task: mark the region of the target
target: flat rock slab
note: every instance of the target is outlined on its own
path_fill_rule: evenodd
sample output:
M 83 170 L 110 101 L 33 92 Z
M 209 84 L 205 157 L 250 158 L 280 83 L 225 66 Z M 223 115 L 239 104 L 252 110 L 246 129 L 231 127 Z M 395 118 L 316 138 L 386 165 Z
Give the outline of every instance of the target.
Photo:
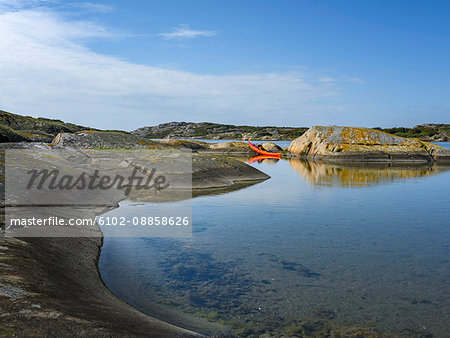
M 306 133 L 292 142 L 288 149 L 290 153 L 304 157 L 322 160 L 367 161 L 384 161 L 391 162 L 395 161 L 416 162 L 450 161 L 450 150 L 432 143 L 424 142 L 414 139 L 403 138 L 376 130 L 366 128 L 335 126 L 313 126 Z

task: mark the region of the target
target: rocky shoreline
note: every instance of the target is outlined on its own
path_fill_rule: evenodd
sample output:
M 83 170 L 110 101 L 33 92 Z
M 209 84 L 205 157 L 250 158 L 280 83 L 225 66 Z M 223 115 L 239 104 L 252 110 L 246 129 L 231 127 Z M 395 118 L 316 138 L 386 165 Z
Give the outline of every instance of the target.
M 0 333 L 5 336 L 97 336 L 106 337 L 115 336 L 132 337 L 153 335 L 154 336 L 193 337 L 201 335 L 169 324 L 143 314 L 116 297 L 104 286 L 98 271 L 97 264 L 102 242 L 101 238 L 23 238 L 21 239 L 1 239 L 1 271 L 0 306 L 2 310 Z
M 15 238 L 1 237 L 0 242 L 0 305 L 1 310 L 0 323 L 0 334 L 7 336 L 70 336 L 79 335 L 108 337 L 115 336 L 196 337 L 200 334 L 143 314 L 112 294 L 102 282 L 97 265 L 102 244 L 102 235 L 97 225 L 87 229 L 82 234 L 89 233 L 90 237 L 25 237 Z M 94 157 L 92 151 L 75 149 L 58 146 L 34 145 L 28 150 L 29 145 L 21 145 L 26 151 L 21 155 L 19 163 L 14 163 L 14 169 L 19 171 L 27 167 L 28 163 L 34 163 L 33 150 L 38 152 L 39 160 L 63 170 L 93 170 L 101 166 L 126 174 L 132 166 L 124 167 L 124 158 L 134 159 L 126 163 L 131 163 L 135 166 L 147 158 L 170 159 L 170 164 L 179 153 L 170 148 L 154 150 L 153 154 L 148 155 L 149 149 L 142 155 L 133 151 L 113 153 L 114 157 Z M 236 160 L 209 154 L 193 154 L 192 169 L 192 179 L 193 195 L 202 194 L 202 191 L 210 189 L 217 191 L 233 188 L 241 183 L 265 180 L 269 177 L 261 172 Z M 99 214 L 116 207 L 118 202 L 125 197 L 121 192 L 109 190 L 95 193 L 91 196 L 79 195 L 74 201 L 81 199 L 86 203 L 90 201 L 100 201 L 101 207 L 72 206 L 58 207 L 38 207 L 41 213 L 62 217 L 85 217 Z M 4 203 L 11 213 L 23 216 L 36 214 L 36 208 L 19 206 L 13 207 L 10 199 Z M 17 229 L 16 234 L 28 234 L 22 229 Z M 17 149 L 19 144 L 14 144 L 10 146 Z

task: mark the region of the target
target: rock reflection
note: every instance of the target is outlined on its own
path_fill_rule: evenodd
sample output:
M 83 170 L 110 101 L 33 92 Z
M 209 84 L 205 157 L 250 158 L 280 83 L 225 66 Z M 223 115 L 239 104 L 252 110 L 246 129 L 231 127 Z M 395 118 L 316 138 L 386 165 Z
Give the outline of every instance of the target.
M 315 185 L 350 187 L 364 187 L 385 182 L 390 182 L 403 179 L 408 179 L 434 175 L 450 170 L 450 166 L 439 165 L 435 163 L 426 165 L 417 165 L 398 163 L 362 163 L 358 164 L 350 163 L 333 163 L 303 159 L 290 159 L 289 162 L 292 168 L 309 182 Z
M 202 196 L 211 195 L 218 195 L 230 193 L 230 192 L 243 189 L 262 182 L 262 180 L 258 181 L 237 182 L 231 186 L 212 188 L 198 189 L 184 190 L 186 191 L 176 190 L 169 191 L 164 195 L 160 195 L 150 192 L 142 190 L 131 189 L 127 200 L 134 202 L 159 203 L 174 202 L 186 200 Z

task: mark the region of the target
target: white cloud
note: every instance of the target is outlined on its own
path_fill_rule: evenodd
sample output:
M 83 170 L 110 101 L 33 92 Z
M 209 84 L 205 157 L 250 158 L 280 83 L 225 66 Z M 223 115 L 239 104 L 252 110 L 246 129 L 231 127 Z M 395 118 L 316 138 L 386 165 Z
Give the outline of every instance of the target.
M 28 58 L 29 56 L 19 53 L 34 49 L 38 52 L 40 52 L 47 47 L 65 47 L 68 52 L 70 48 L 79 49 L 83 47 L 75 41 L 92 38 L 110 38 L 115 36 L 115 33 L 109 31 L 102 26 L 88 21 L 77 21 L 69 22 L 57 15 L 49 11 L 37 10 L 22 10 L 20 11 L 8 12 L 1 15 L 0 24 L 0 33 L 2 37 L 0 44 L 5 47 L 14 47 L 17 53 L 16 58 Z M 6 50 L 2 52 L 8 54 Z
M 140 126 L 176 120 L 225 122 L 234 123 L 292 125 L 303 125 L 318 122 L 313 116 L 319 109 L 316 103 L 336 95 L 329 86 L 308 80 L 304 75 L 296 72 L 276 73 L 257 73 L 222 75 L 207 75 L 136 64 L 92 52 L 81 43 L 86 39 L 109 37 L 114 34 L 104 27 L 85 21 L 69 21 L 51 10 L 29 9 L 11 11 L 0 14 L 0 109 L 23 114 L 51 117 L 101 128 L 133 129 Z
M 329 83 L 333 83 L 337 81 L 337 79 L 326 76 L 323 76 L 318 79 L 319 82 Z
M 167 40 L 176 39 L 190 39 L 203 36 L 205 37 L 209 37 L 217 35 L 217 32 L 209 30 L 196 30 L 190 29 L 188 25 L 179 25 L 179 26 L 173 29 L 172 32 L 163 33 L 157 34 L 159 36 Z

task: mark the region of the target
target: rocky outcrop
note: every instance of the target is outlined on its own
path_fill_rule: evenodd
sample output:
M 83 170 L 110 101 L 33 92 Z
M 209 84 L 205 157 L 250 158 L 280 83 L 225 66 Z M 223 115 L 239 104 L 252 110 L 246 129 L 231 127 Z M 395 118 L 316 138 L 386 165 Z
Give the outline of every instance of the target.
M 229 139 L 252 140 L 291 140 L 299 136 L 306 131 L 307 128 L 297 127 L 281 127 L 269 126 L 265 127 L 247 126 L 241 126 L 220 124 L 205 122 L 196 123 L 190 122 L 171 122 L 153 126 L 149 126 L 140 128 L 133 131 L 133 133 L 139 136 L 153 139 L 164 138 L 186 138 L 209 139 Z
M 450 151 L 443 147 L 431 143 L 419 141 L 418 139 L 409 139 L 393 135 L 380 131 L 366 128 L 333 126 L 316 126 L 311 128 L 303 135 L 292 142 L 287 150 L 293 154 L 309 158 L 324 160 L 365 161 L 400 161 L 417 162 L 450 161 Z

